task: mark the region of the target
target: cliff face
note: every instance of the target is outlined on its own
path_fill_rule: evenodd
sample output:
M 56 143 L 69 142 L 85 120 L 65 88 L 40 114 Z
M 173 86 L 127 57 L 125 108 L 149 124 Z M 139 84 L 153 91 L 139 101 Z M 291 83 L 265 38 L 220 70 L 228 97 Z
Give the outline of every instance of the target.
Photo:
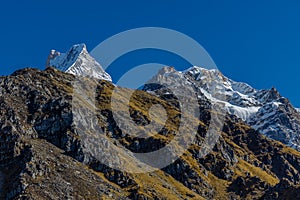
M 231 115 L 227 115 L 220 139 L 211 152 L 203 158 L 200 155 L 201 144 L 208 128 L 211 113 L 209 101 L 204 99 L 200 101 L 201 115 L 195 142 L 181 157 L 167 167 L 153 172 L 136 174 L 119 171 L 106 166 L 90 153 L 88 145 L 83 142 L 82 136 L 78 134 L 74 126 L 72 109 L 73 87 L 74 76 L 59 71 L 51 67 L 43 71 L 32 69 L 19 70 L 10 76 L 0 78 L 0 199 L 7 199 L 261 199 L 285 199 L 288 190 L 285 185 L 293 192 L 297 191 L 300 183 L 300 153 L 280 143 L 267 138 L 248 126 L 241 120 Z M 156 135 L 143 139 L 126 134 L 118 127 L 111 110 L 110 98 L 114 87 L 110 82 L 90 80 L 90 84 L 97 84 L 97 114 L 99 121 L 99 125 L 109 139 L 113 144 L 124 147 L 134 152 L 150 152 L 161 148 L 173 139 L 178 123 L 178 107 L 176 110 L 176 99 L 165 95 L 154 95 L 141 91 L 135 91 L 133 96 L 130 100 L 131 105 L 130 110 L 131 117 L 138 123 L 142 125 L 148 124 L 150 120 L 148 109 L 151 104 L 158 103 L 170 109 L 175 105 L 175 111 L 170 113 L 166 127 Z M 82 98 L 81 109 L 84 113 L 90 109 L 87 102 Z M 126 106 L 119 103 L 119 110 L 126 110 Z M 129 88 L 123 91 L 130 92 Z

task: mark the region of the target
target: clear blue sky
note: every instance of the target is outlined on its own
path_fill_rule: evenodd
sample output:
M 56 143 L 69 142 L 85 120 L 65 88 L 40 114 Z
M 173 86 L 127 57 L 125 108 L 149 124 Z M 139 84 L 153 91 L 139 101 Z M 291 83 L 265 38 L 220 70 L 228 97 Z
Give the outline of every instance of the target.
M 45 64 L 47 55 L 52 48 L 62 51 L 67 51 L 72 44 L 85 42 L 90 50 L 109 36 L 125 30 L 138 27 L 153 26 L 164 27 L 177 30 L 186 34 L 198 41 L 210 54 L 221 71 L 227 76 L 235 80 L 246 82 L 258 89 L 268 88 L 275 86 L 281 94 L 289 98 L 295 106 L 300 107 L 300 89 L 299 85 L 300 59 L 300 4 L 298 0 L 282 1 L 277 0 L 263 1 L 209 1 L 205 0 L 185 1 L 170 0 L 134 1 L 99 1 L 75 1 L 30 1 L 32 0 L 22 1 L 11 0 L 2 2 L 0 8 L 1 33 L 0 42 L 0 75 L 9 74 L 17 69 L 25 67 L 38 67 L 43 69 Z M 147 55 L 137 53 L 132 59 L 126 58 L 118 64 L 129 65 L 131 60 L 134 64 L 147 60 Z M 160 60 L 165 58 L 155 51 L 152 56 L 157 56 Z

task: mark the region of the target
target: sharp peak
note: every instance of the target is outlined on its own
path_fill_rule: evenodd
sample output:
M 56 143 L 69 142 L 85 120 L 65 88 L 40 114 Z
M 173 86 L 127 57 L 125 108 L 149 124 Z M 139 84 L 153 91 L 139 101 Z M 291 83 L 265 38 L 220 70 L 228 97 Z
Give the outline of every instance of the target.
M 80 51 L 80 52 L 84 50 L 88 51 L 87 50 L 87 48 L 85 43 L 77 43 L 79 44 L 75 44 L 71 46 L 67 52 L 67 53 L 72 51 L 75 50 Z M 60 54 L 60 52 L 54 49 L 50 50 L 50 55 Z
M 219 69 L 215 68 L 206 68 L 197 66 L 193 66 L 191 67 L 186 70 L 182 71 L 183 73 L 193 75 L 207 75 L 213 77 L 218 77 L 223 79 L 227 79 L 229 80 Z
M 80 43 L 78 44 L 72 45 L 66 53 L 61 53 L 61 52 L 54 49 L 50 50 L 50 52 L 48 56 L 48 58 L 46 62 L 46 67 L 50 67 L 51 66 L 50 62 L 57 57 L 61 56 L 61 55 L 65 54 L 69 55 L 70 54 L 76 54 L 78 56 L 82 53 L 88 53 L 87 48 L 85 43 Z
M 61 71 L 67 72 L 75 75 L 86 76 L 91 76 L 95 78 L 100 79 L 111 81 L 111 79 L 110 75 L 106 73 L 99 63 L 91 56 L 87 50 L 86 45 L 83 43 L 79 43 L 81 44 L 76 44 L 71 47 L 66 53 L 61 53 L 57 51 L 53 50 L 51 50 L 50 55 L 49 55 L 47 60 L 46 67 L 54 67 L 60 70 Z
M 80 44 L 76 44 L 71 47 L 69 51 L 73 49 L 82 50 L 80 51 L 84 50 L 87 50 L 87 48 L 85 43 L 78 43 Z
M 266 89 L 265 91 L 270 94 L 276 95 L 280 95 L 280 94 L 276 87 L 272 86 L 270 89 Z
M 278 92 L 277 88 L 274 86 L 272 86 L 270 90 L 270 91 L 274 92 Z
M 281 95 L 277 89 L 273 86 L 269 91 L 270 94 L 279 98 L 280 96 L 281 98 Z

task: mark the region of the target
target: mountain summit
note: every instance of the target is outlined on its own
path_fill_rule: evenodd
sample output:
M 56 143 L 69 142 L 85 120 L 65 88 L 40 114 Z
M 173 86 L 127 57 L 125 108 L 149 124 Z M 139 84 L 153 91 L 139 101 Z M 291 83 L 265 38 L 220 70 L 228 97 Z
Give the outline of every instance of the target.
M 258 131 L 271 138 L 285 144 L 298 150 L 300 150 L 300 115 L 297 109 L 291 104 L 287 98 L 282 97 L 278 91 L 274 87 L 268 90 L 258 90 L 245 83 L 233 81 L 225 76 L 217 69 L 207 69 L 200 67 L 194 66 L 182 72 L 174 70 L 174 68 L 168 67 L 159 71 L 159 73 L 148 82 L 160 82 L 160 80 L 167 76 L 184 76 L 189 85 L 193 85 L 200 98 L 206 98 L 212 103 L 216 102 L 223 103 L 227 112 L 238 117 Z M 145 90 L 151 91 L 154 89 L 150 87 L 144 87 Z M 173 84 L 181 84 L 177 82 Z
M 98 79 L 106 80 L 111 82 L 112 80 L 109 74 L 104 71 L 104 70 L 98 62 L 92 57 L 90 55 L 88 52 L 85 44 L 79 44 L 72 46 L 69 51 L 65 53 L 61 53 L 55 50 L 51 50 L 46 63 L 46 67 L 54 67 L 62 71 L 76 75 L 85 76 L 91 76 Z

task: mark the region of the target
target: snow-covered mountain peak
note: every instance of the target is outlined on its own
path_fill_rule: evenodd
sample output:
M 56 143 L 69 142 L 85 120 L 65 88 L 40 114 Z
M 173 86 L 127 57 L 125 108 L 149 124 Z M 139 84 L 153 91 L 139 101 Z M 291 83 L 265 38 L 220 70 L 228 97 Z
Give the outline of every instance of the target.
M 260 99 L 261 99 L 262 104 L 263 103 L 267 103 L 271 102 L 276 101 L 282 97 L 279 92 L 278 92 L 276 88 L 273 87 L 269 90 L 262 90 L 258 92 L 257 91 L 256 97 Z
M 221 79 L 226 78 L 219 70 L 215 69 L 208 69 L 196 66 L 194 66 L 189 68 L 186 70 L 182 72 L 191 76 L 192 76 L 196 79 L 194 80 L 199 80 L 201 77 L 203 80 L 204 76 L 205 78 L 209 78 L 213 79 L 217 78 Z
M 175 68 L 170 66 L 166 66 L 162 68 L 158 71 L 159 76 L 160 75 L 167 75 L 165 74 L 176 72 Z
M 110 75 L 106 73 L 98 62 L 92 57 L 90 55 L 87 50 L 86 45 L 82 43 L 83 44 L 79 44 L 73 45 L 70 49 L 70 50 L 65 53 L 61 53 L 55 50 L 51 50 L 49 55 L 48 58 L 46 66 L 49 67 L 49 66 L 54 67 L 62 71 L 76 75 L 81 76 L 90 76 L 99 79 L 107 80 L 108 81 L 112 81 Z
M 195 66 L 181 72 L 177 71 L 173 68 L 164 68 L 152 79 L 158 82 L 167 76 L 182 76 L 188 84 L 195 86 L 196 92 L 198 95 L 199 100 L 207 99 L 211 102 L 222 102 L 227 112 L 240 118 L 257 130 L 271 138 L 282 142 L 300 151 L 300 116 L 299 109 L 295 109 L 288 100 L 280 95 L 276 88 L 272 88 L 267 90 L 257 90 L 245 83 L 233 81 L 222 74 L 219 70 L 213 69 L 207 69 Z M 144 90 L 150 91 L 154 92 L 157 88 L 145 87 Z M 181 84 L 180 82 L 176 82 L 173 84 Z
M 213 73 L 219 71 L 216 69 L 209 69 L 198 66 L 193 66 L 183 71 L 184 72 L 186 73 L 187 72 L 198 74 L 202 72 L 209 72 Z
M 196 82 L 198 87 L 200 87 L 209 93 L 214 92 L 214 96 L 221 97 L 223 98 L 218 100 L 226 101 L 234 105 L 241 106 L 239 107 L 259 106 L 260 102 L 251 96 L 257 91 L 247 84 L 240 82 L 236 82 L 228 78 L 222 74 L 219 70 L 215 69 L 207 69 L 200 67 L 194 66 L 184 71 L 185 74 L 193 79 L 194 82 Z

